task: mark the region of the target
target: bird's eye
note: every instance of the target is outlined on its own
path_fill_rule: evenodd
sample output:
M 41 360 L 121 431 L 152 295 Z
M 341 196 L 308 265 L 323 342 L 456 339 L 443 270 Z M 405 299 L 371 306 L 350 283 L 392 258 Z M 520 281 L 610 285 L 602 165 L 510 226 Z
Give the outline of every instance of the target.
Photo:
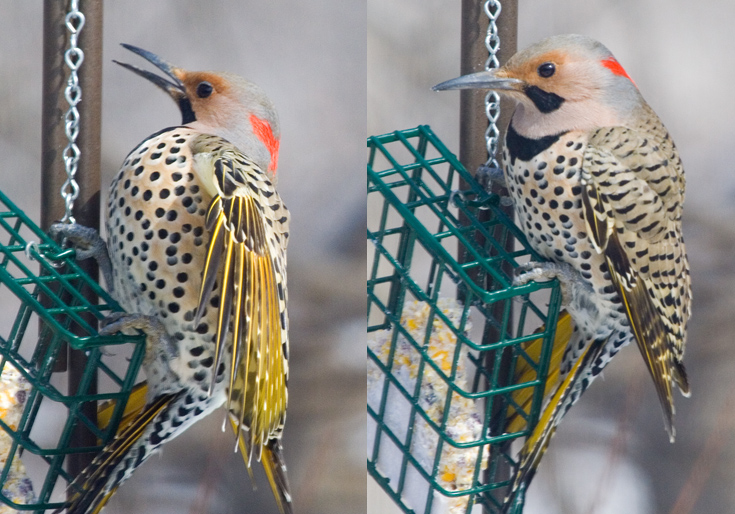
M 554 64 L 550 62 L 545 62 L 538 67 L 537 71 L 539 75 L 543 78 L 548 78 L 552 76 L 555 72 L 556 68 Z
M 196 90 L 196 93 L 199 98 L 206 98 L 210 96 L 214 90 L 213 86 L 208 82 L 204 81 L 199 83 Z

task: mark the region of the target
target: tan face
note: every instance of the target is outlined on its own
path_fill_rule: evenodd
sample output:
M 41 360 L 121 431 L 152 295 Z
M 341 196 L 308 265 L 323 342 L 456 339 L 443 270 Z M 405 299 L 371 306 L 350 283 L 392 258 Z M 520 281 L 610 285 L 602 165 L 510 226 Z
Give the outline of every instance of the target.
M 599 84 L 602 68 L 596 62 L 581 58 L 575 55 L 557 50 L 553 50 L 532 57 L 526 60 L 512 59 L 495 74 L 503 78 L 514 78 L 524 81 L 514 91 L 508 92 L 513 96 L 521 100 L 521 96 L 526 96 L 521 92 L 529 87 L 536 87 L 547 93 L 552 93 L 567 101 L 578 101 L 592 98 L 599 89 L 595 84 Z
M 433 88 L 438 91 L 457 89 L 491 89 L 519 101 L 511 121 L 516 132 L 528 138 L 535 139 L 572 130 L 588 130 L 603 126 L 614 126 L 624 123 L 633 116 L 644 102 L 633 82 L 607 48 L 585 36 L 567 35 L 549 38 L 516 54 L 502 68 L 474 73 L 446 81 Z
M 274 173 L 277 167 L 280 132 L 277 118 L 273 106 L 256 86 L 243 79 L 211 72 L 188 72 L 177 68 L 173 73 L 181 81 L 185 98 L 189 100 L 193 112 L 197 121 L 209 127 L 219 127 L 223 129 L 222 135 L 236 144 L 244 151 L 253 149 L 243 141 L 249 139 L 250 134 L 265 147 L 269 155 L 267 171 Z
M 221 113 L 233 102 L 231 85 L 227 80 L 215 74 L 206 72 L 187 72 L 178 68 L 174 73 L 183 84 L 186 96 L 190 101 L 193 110 L 199 120 L 211 120 L 217 117 L 216 113 Z
M 182 115 L 182 124 L 196 127 L 203 132 L 220 136 L 234 144 L 273 176 L 277 167 L 280 132 L 277 113 L 272 103 L 258 86 L 234 74 L 210 72 L 190 72 L 170 64 L 153 53 L 131 45 L 123 44 L 125 48 L 142 57 L 164 72 L 168 79 L 129 64 L 117 62 L 122 66 L 150 81 L 163 90 L 177 102 Z

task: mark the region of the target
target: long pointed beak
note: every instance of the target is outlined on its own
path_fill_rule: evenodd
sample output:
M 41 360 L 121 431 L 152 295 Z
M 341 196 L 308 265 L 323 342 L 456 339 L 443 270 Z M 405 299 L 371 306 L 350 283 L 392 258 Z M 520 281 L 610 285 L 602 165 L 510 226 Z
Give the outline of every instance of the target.
M 151 52 L 124 43 L 120 45 L 144 58 L 166 74 L 172 80 L 170 81 L 160 76 L 132 65 L 114 60 L 112 61 L 150 81 L 168 94 L 178 103 L 186 96 L 185 88 L 183 83 L 174 72 L 178 69 Z
M 461 89 L 478 89 L 507 90 L 518 91 L 524 83 L 523 81 L 515 78 L 497 77 L 495 70 L 489 70 L 463 76 L 440 83 L 432 88 L 435 91 L 439 91 Z

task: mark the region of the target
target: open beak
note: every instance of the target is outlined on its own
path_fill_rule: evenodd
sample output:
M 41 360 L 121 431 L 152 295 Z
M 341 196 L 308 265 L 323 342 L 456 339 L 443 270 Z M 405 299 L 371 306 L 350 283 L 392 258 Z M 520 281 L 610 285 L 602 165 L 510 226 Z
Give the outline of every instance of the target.
M 496 70 L 489 70 L 463 76 L 440 83 L 432 88 L 435 91 L 462 89 L 480 89 L 501 90 L 520 91 L 524 84 L 523 80 L 496 76 Z
M 112 61 L 150 81 L 168 94 L 178 104 L 182 117 L 182 124 L 187 124 L 196 121 L 196 117 L 194 112 L 184 84 L 177 74 L 177 71 L 183 71 L 150 52 L 134 46 L 126 44 L 120 44 L 125 48 L 143 57 L 166 74 L 171 80 L 165 78 L 132 65 L 114 60 Z
M 121 46 L 141 56 L 165 73 L 165 74 L 173 80 L 170 81 L 149 71 L 144 70 L 132 65 L 114 60 L 112 61 L 135 73 L 147 79 L 170 95 L 177 103 L 186 95 L 184 84 L 177 76 L 175 72 L 177 68 L 150 52 L 134 46 L 122 43 Z

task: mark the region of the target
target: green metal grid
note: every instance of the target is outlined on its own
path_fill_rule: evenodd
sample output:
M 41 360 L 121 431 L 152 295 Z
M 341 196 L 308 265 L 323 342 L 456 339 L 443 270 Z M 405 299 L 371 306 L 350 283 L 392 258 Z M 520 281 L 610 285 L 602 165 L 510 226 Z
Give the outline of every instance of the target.
M 405 513 L 431 513 L 437 492 L 446 497 L 467 496 L 466 513 L 477 513 L 481 504 L 487 513 L 499 512 L 510 482 L 515 461 L 510 453 L 510 442 L 529 435 L 538 419 L 561 299 L 557 281 L 512 286 L 512 269 L 530 259 L 538 260 L 521 233 L 498 207 L 498 196 L 486 193 L 426 125 L 411 129 L 368 138 L 368 252 L 367 309 L 368 333 L 392 328 L 389 358 L 382 360 L 368 347 L 369 364 L 377 367 L 383 375 L 380 402 L 368 404 L 368 471 Z M 438 481 L 440 458 L 444 444 L 457 448 L 478 448 L 471 488 L 446 491 Z M 456 440 L 446 431 L 453 393 L 475 400 L 483 413 L 481 436 L 469 442 Z M 451 372 L 446 374 L 425 350 L 435 318 L 446 324 L 458 340 Z M 435 422 L 419 404 L 420 389 L 429 368 L 448 384 L 442 419 Z M 399 340 L 407 340 L 421 358 L 414 389 L 409 391 L 393 373 L 395 352 Z M 427 333 L 422 340 L 415 340 L 401 324 L 404 303 L 414 300 L 427 302 L 431 307 Z M 422 465 L 410 451 L 416 422 L 421 418 L 439 437 L 431 466 Z M 398 394 L 405 400 L 408 422 L 402 427 L 390 426 L 385 414 L 389 396 Z M 409 473 L 426 481 L 428 486 L 423 505 L 408 505 L 406 486 Z M 471 388 L 463 389 L 453 382 L 463 346 L 468 349 L 472 370 Z M 461 323 L 455 325 L 436 307 L 439 297 L 459 298 L 462 306 Z M 536 372 L 533 380 L 512 384 L 515 369 L 522 358 Z M 522 430 L 508 434 L 504 429 L 508 413 L 519 412 L 526 422 Z M 381 452 L 400 453 L 400 471 L 381 469 Z M 523 344 L 543 337 L 542 357 L 536 362 L 526 354 Z M 526 388 L 532 389 L 532 405 L 526 412 L 514 401 L 513 393 Z M 481 471 L 481 462 L 490 451 L 486 471 Z M 466 332 L 470 315 L 476 331 Z M 516 240 L 515 250 L 507 251 L 509 240 Z M 522 499 L 515 508 L 520 513 Z
M 8 480 L 13 460 L 21 457 L 29 471 L 34 470 L 34 491 L 39 503 L 34 505 L 17 504 L 1 492 L 0 501 L 18 511 L 41 511 L 62 507 L 64 502 L 51 502 L 52 493 L 59 498 L 73 478 L 63 467 L 66 456 L 75 453 L 99 452 L 114 436 L 145 353 L 143 336 L 100 336 L 88 321 L 92 317 L 101 319 L 111 312 L 121 310 L 114 300 L 75 264 L 73 250 L 63 251 L 0 191 L 0 290 L 7 300 L 13 294 L 19 309 L 11 323 L 0 324 L 0 373 L 8 366 L 16 368 L 30 383 L 32 388 L 26 400 L 20 423 L 14 428 L 0 420 L 0 426 L 12 439 L 11 449 L 0 472 L 0 491 Z M 66 349 L 66 344 L 86 352 L 88 359 L 78 390 L 66 392 L 66 372 L 55 371 L 55 364 Z M 93 405 L 95 412 L 100 402 L 114 400 L 115 405 L 110 423 L 102 429 L 83 412 L 85 406 Z M 73 430 L 89 431 L 98 439 L 99 445 L 80 448 L 69 447 Z M 94 306 L 84 298 L 90 290 L 100 299 Z

